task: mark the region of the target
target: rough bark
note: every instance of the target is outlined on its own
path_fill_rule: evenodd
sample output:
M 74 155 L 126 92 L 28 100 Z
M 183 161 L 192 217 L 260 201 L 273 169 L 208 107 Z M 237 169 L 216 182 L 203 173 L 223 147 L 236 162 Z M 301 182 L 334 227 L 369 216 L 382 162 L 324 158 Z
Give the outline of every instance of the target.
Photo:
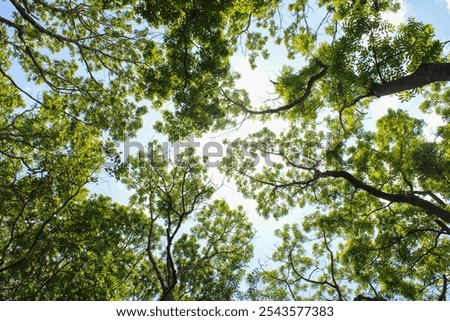
M 373 84 L 370 91 L 371 96 L 381 97 L 397 93 L 408 90 L 416 89 L 435 82 L 444 81 L 450 81 L 450 63 L 424 63 L 419 66 L 417 70 L 411 74 L 391 81 L 380 84 Z
M 388 301 L 385 298 L 376 296 L 375 297 L 371 297 L 360 295 L 359 295 L 354 298 L 354 301 Z
M 380 97 L 399 93 L 403 91 L 416 89 L 440 81 L 450 81 L 450 63 L 422 63 L 412 74 L 379 84 L 380 83 L 374 83 L 366 94 L 356 97 L 353 102 L 343 108 L 349 107 L 354 105 L 361 100 L 368 97 Z M 316 75 L 312 76 L 308 82 L 303 94 L 299 99 L 277 108 L 262 110 L 252 110 L 240 103 L 233 100 L 223 92 L 225 98 L 232 103 L 240 107 L 245 112 L 253 115 L 274 114 L 283 112 L 291 109 L 296 106 L 302 106 L 309 97 L 311 93 L 314 84 L 327 74 L 327 68 L 325 65 L 322 70 Z
M 327 177 L 342 178 L 346 180 L 355 187 L 365 191 L 374 196 L 391 202 L 404 203 L 412 205 L 421 208 L 428 214 L 439 218 L 448 223 L 450 223 L 450 211 L 437 205 L 414 194 L 398 193 L 387 193 L 373 187 L 361 181 L 346 171 L 326 171 L 324 172 L 318 172 L 316 177 Z
M 443 275 L 443 282 L 442 291 L 438 299 L 438 301 L 446 301 L 446 297 L 448 288 L 448 279 L 446 275 Z

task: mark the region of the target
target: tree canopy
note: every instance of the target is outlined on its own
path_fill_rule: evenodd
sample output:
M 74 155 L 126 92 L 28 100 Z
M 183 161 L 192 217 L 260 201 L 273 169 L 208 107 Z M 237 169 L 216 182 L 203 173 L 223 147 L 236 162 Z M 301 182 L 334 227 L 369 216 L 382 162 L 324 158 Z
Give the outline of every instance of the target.
M 128 163 L 129 168 L 123 168 L 117 173 L 127 186 L 135 191 L 130 201 L 130 207 L 147 212 L 148 221 L 145 227 L 147 238 L 145 250 L 148 259 L 146 279 L 139 287 L 147 287 L 147 282 L 156 284 L 147 295 L 140 294 L 141 299 L 178 300 L 232 300 L 239 292 L 240 283 L 245 274 L 245 267 L 253 255 L 252 241 L 254 234 L 252 227 L 241 207 L 233 209 L 223 200 L 210 200 L 217 188 L 214 183 L 209 180 L 206 172 L 207 168 L 191 147 L 181 153 L 171 162 L 165 157 L 162 147 L 152 142 L 147 153 L 142 152 L 136 157 L 130 157 Z
M 279 135 L 266 128 L 251 136 L 234 142 L 234 154 L 224 163 L 223 170 L 235 179 L 244 196 L 257 199 L 259 214 L 282 218 L 293 209 L 307 205 L 313 206 L 316 210 L 305 216 L 301 224 L 287 225 L 276 233 L 282 243 L 271 257 L 280 267 L 263 273 L 259 280 L 266 286 L 262 293 L 252 292 L 256 298 L 291 299 L 324 299 L 347 300 L 360 296 L 390 299 L 446 299 L 449 264 L 447 258 L 450 216 L 448 178 L 449 163 L 448 128 L 448 89 L 444 83 L 450 79 L 448 57 L 443 50 L 446 43 L 434 38 L 433 26 L 421 23 L 412 18 L 396 26 L 383 19 L 383 12 L 398 10 L 398 5 L 391 1 L 319 1 L 318 6 L 324 8 L 324 17 L 315 29 L 308 22 L 312 3 L 299 1 L 288 8 L 295 16 L 294 21 L 277 40 L 284 41 L 289 57 L 301 56 L 306 62 L 305 67 L 285 66 L 274 83 L 274 89 L 280 96 L 280 105 L 253 108 L 245 97 L 240 100 L 225 94 L 225 98 L 242 108 L 243 112 L 255 115 L 273 115 L 283 118 L 291 125 Z M 364 126 L 364 118 L 377 98 L 397 93 L 403 101 L 420 93 L 423 97 L 416 110 L 424 113 L 435 112 L 445 124 L 437 127 L 433 138 L 424 135 L 424 121 L 412 116 L 409 110 L 391 110 L 376 122 L 376 129 L 370 130 Z M 258 167 L 248 154 L 271 160 L 270 166 Z
M 386 16 L 401 9 L 395 0 L 261 0 L 227 1 L 74 0 L 2 1 L 0 36 L 0 299 L 23 300 L 111 300 L 129 299 L 194 300 L 268 299 L 279 300 L 338 300 L 373 299 L 446 300 L 449 291 L 450 179 L 450 63 L 446 39 L 436 39 L 434 27 L 413 17 L 394 25 Z M 288 215 L 298 215 L 298 221 L 274 231 L 279 243 L 271 256 L 271 267 L 247 268 L 252 257 L 254 232 L 243 208 L 213 197 L 218 186 L 210 180 L 204 160 L 191 147 L 173 159 L 166 158 L 163 147 L 152 141 L 146 150 L 109 169 L 111 174 L 133 191 L 127 206 L 87 190 L 88 183 L 98 180 L 105 159 L 119 159 L 114 142 L 134 136 L 144 125 L 142 116 L 163 115 L 153 128 L 173 141 L 242 124 L 249 118 L 263 124 L 258 132 L 231 142 L 220 169 L 245 197 L 256 200 L 258 214 L 283 220 Z M 244 50 L 252 67 L 265 63 L 279 46 L 283 49 L 286 62 L 272 81 L 272 94 L 262 106 L 255 106 L 248 91 L 236 87 L 240 70 L 234 70 L 230 58 Z M 366 119 L 380 97 L 397 95 L 409 108 L 392 107 L 369 127 Z M 429 135 L 424 117 L 431 113 L 441 120 Z M 280 131 L 270 127 L 273 120 L 282 120 L 287 126 Z

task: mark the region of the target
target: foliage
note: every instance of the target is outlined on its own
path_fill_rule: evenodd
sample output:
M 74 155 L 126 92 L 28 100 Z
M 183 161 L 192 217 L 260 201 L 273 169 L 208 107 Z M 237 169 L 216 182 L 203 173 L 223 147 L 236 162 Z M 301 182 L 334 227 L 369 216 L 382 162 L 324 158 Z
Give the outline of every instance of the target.
M 261 22 L 272 13 L 278 0 L 254 0 L 236 1 L 232 0 L 222 1 L 190 0 L 188 1 L 145 1 L 139 7 L 139 12 L 151 26 L 168 28 L 158 45 L 154 44 L 147 51 L 151 64 L 143 67 L 142 72 L 146 94 L 152 101 L 154 107 L 161 109 L 164 102 L 171 101 L 173 108 L 164 108 L 162 114 L 164 119 L 156 124 L 156 129 L 168 135 L 171 141 L 176 141 L 193 133 L 202 133 L 212 128 L 222 128 L 236 122 L 234 118 L 239 109 L 223 100 L 219 87 L 233 87 L 235 75 L 230 72 L 229 58 L 236 50 L 243 34 L 247 33 L 251 22 L 255 19 Z M 259 48 L 253 41 L 248 40 L 247 46 Z M 254 39 L 260 39 L 259 35 L 255 35 Z
M 449 202 L 450 124 L 449 58 L 443 50 L 447 42 L 436 39 L 433 26 L 410 18 L 397 26 L 386 20 L 386 14 L 400 10 L 395 0 L 319 0 L 170 1 L 36 0 L 4 0 L 0 21 L 0 295 L 2 299 L 101 299 L 228 300 L 236 298 L 286 300 L 318 300 L 385 299 L 444 300 L 448 296 L 450 215 Z M 233 141 L 221 168 L 245 196 L 257 200 L 257 211 L 263 216 L 281 219 L 290 213 L 309 210 L 299 221 L 274 232 L 281 242 L 272 255 L 274 267 L 248 273 L 249 290 L 242 295 L 239 288 L 252 254 L 253 230 L 241 207 L 233 209 L 223 200 L 212 200 L 216 187 L 208 178 L 206 168 L 190 148 L 171 161 L 162 156 L 162 147 L 152 142 L 148 154 L 142 153 L 111 171 L 134 192 L 129 206 L 118 205 L 106 197 L 90 195 L 85 185 L 96 180 L 106 158 L 116 156 L 113 141 L 132 136 L 140 129 L 147 102 L 163 116 L 154 127 L 173 141 L 187 136 L 236 125 L 242 117 L 263 120 L 279 118 L 289 124 L 283 132 L 275 133 L 266 127 L 253 135 Z M 231 68 L 230 59 L 241 47 L 247 51 L 250 64 L 255 67 L 278 45 L 283 47 L 288 61 L 273 82 L 273 92 L 280 97 L 269 106 L 252 106 L 248 92 L 234 87 L 239 74 Z M 413 110 L 391 109 L 369 129 L 365 118 L 379 97 L 394 95 L 419 107 Z M 432 135 L 425 135 L 424 113 L 433 113 L 443 121 Z
M 71 0 L 33 1 L 12 0 L 3 2 L 0 17 L 0 86 L 0 178 L 1 182 L 0 199 L 0 297 L 6 299 L 109 299 L 147 297 L 147 285 L 141 285 L 134 276 L 138 275 L 151 286 L 154 280 L 146 279 L 149 267 L 140 261 L 138 224 L 146 225 L 141 212 L 115 204 L 108 200 L 88 197 L 87 184 L 96 180 L 106 157 L 116 157 L 113 142 L 135 134 L 142 125 L 142 116 L 146 111 L 143 100 L 146 96 L 153 99 L 154 107 L 158 107 L 157 101 L 169 98 L 158 87 L 157 80 L 174 97 L 181 96 L 178 80 L 173 82 L 171 90 L 162 79 L 153 79 L 153 92 L 140 76 L 151 72 L 143 66 L 174 77 L 184 77 L 179 68 L 180 51 L 175 51 L 175 44 L 182 36 L 186 23 L 174 24 L 173 8 L 161 3 L 126 1 Z M 227 49 L 224 44 L 215 46 L 212 42 L 221 38 L 220 32 L 198 32 L 193 27 L 190 31 L 204 48 L 194 54 L 202 59 L 196 68 L 197 76 L 211 68 L 212 78 L 223 74 L 226 67 L 224 63 L 214 69 L 217 61 L 222 61 Z M 216 216 L 218 209 L 241 219 L 242 211 L 229 210 L 223 203 L 215 203 L 199 215 L 199 220 L 207 221 L 206 216 L 213 218 L 218 226 L 229 227 Z M 243 273 L 231 271 L 228 279 L 211 268 L 203 267 L 204 276 L 216 277 L 219 283 L 233 283 L 231 275 Z M 161 17 L 151 15 L 156 20 L 146 21 L 141 17 L 149 8 L 153 13 L 155 5 L 162 10 Z M 98 242 L 91 242 L 101 228 L 110 229 L 111 237 Z M 114 237 L 124 234 L 130 243 L 113 244 Z M 213 255 L 223 271 L 226 255 Z M 209 86 L 206 81 L 198 81 L 199 90 L 205 91 Z M 111 219 L 110 226 L 101 226 L 101 216 L 107 221 Z M 244 11 L 237 10 L 238 20 L 243 21 Z M 85 226 L 75 223 L 78 218 L 87 220 Z M 115 259 L 123 261 L 117 267 L 111 266 Z M 209 21 L 197 21 L 204 25 L 214 21 L 214 15 Z M 227 285 L 228 298 L 232 295 L 231 285 Z M 239 265 L 241 261 L 235 256 L 232 264 Z M 118 217 L 110 218 L 120 209 Z M 192 97 L 200 95 L 192 90 Z M 223 26 L 226 20 L 216 22 Z M 122 220 L 124 230 L 117 220 Z M 208 294 L 213 298 L 220 294 Z M 174 4 L 182 8 L 184 4 Z
M 0 291 L 2 299 L 15 300 L 119 300 L 131 296 L 133 280 L 136 276 L 135 268 L 142 259 L 142 253 L 138 252 L 146 236 L 143 226 L 147 220 L 143 213 L 113 203 L 105 196 L 94 196 L 88 199 L 75 200 L 61 210 L 55 218 L 45 226 L 38 221 L 45 212 L 44 205 L 36 204 L 34 209 L 35 219 L 29 213 L 25 223 L 18 221 L 15 227 L 16 236 L 21 238 L 21 242 L 14 240 L 15 251 L 9 257 L 8 263 L 21 246 L 28 249 L 26 260 L 17 261 L 14 267 L 9 268 L 0 273 Z M 41 234 L 38 239 L 32 232 L 36 229 L 41 229 Z M 35 242 L 32 247 L 27 244 L 33 237 Z
M 398 5 L 391 1 L 320 1 L 317 6 L 323 9 L 324 17 L 314 29 L 310 20 L 312 2 L 298 1 L 288 7 L 295 17 L 280 38 L 286 45 L 288 58 L 303 57 L 306 61 L 305 67 L 285 66 L 274 85 L 282 103 L 274 107 L 251 108 L 246 98 L 226 97 L 250 115 L 273 115 L 287 120 L 288 128 L 278 135 L 266 128 L 248 137 L 231 142 L 234 152 L 223 162 L 222 170 L 234 179 L 244 196 L 256 199 L 258 212 L 263 216 L 281 218 L 304 207 L 311 213 L 303 217 L 300 224 L 287 225 L 275 233 L 281 242 L 271 257 L 277 268 L 255 272 L 249 276 L 248 298 L 282 300 L 350 300 L 360 298 L 427 300 L 444 300 L 448 294 L 448 272 L 450 268 L 447 258 L 450 230 L 448 152 L 447 89 L 441 81 L 450 81 L 448 75 L 438 76 L 434 68 L 449 69 L 449 62 L 442 50 L 444 43 L 434 38 L 433 27 L 411 18 L 397 26 L 386 21 L 382 13 L 398 10 Z M 417 92 L 423 95 L 422 110 L 440 115 L 446 124 L 437 128 L 435 136 L 431 138 L 424 133 L 424 121 L 409 115 L 408 111 L 391 109 L 377 121 L 375 130 L 365 127 L 365 117 L 374 99 L 387 95 L 398 94 L 401 100 L 410 100 Z
M 207 179 L 206 167 L 194 153 L 193 149 L 189 148 L 177 155 L 175 159 L 169 160 L 164 154 L 162 148 L 154 142 L 149 145 L 148 153 L 141 152 L 137 157 L 129 157 L 128 168 L 124 166 L 119 174 L 123 182 L 136 193 L 131 197 L 131 206 L 148 214 L 149 222 L 146 227 L 147 233 L 147 245 L 146 250 L 149 263 L 149 279 L 158 280 L 158 284 L 140 298 L 166 300 L 229 300 L 235 298 L 239 291 L 240 282 L 244 275 L 246 265 L 253 256 L 253 246 L 251 242 L 254 235 L 251 225 L 241 207 L 232 210 L 224 200 L 209 201 L 217 187 Z
M 146 41 L 147 28 L 139 25 L 131 1 L 110 9 L 99 1 L 24 1 L 12 0 L 8 2 L 3 1 L 0 17 L 0 55 L 2 63 L 0 67 L 0 161 L 1 165 L 0 176 L 0 298 L 5 299 L 103 299 L 124 298 L 126 270 L 132 263 L 132 257 L 115 244 L 121 232 L 119 223 L 109 216 L 119 212 L 118 205 L 106 204 L 111 202 L 102 198 L 88 197 L 87 184 L 96 180 L 105 158 L 113 155 L 110 138 L 117 139 L 136 132 L 141 125 L 141 117 L 146 109 L 136 103 L 143 98 L 137 85 L 136 68 L 142 60 L 142 50 Z M 111 229 L 111 234 L 95 246 L 93 239 L 101 234 L 101 223 L 106 230 Z M 112 263 L 115 258 L 123 260 L 114 272 Z M 122 216 L 123 224 L 130 218 Z
M 17 269 L 29 269 L 28 265 L 33 263 L 38 258 L 37 254 L 45 249 L 46 245 L 45 241 L 54 223 L 66 212 L 66 208 L 71 202 L 80 201 L 86 197 L 87 189 L 83 186 L 92 181 L 104 160 L 102 153 L 102 144 L 96 137 L 97 130 L 87 127 L 72 119 L 55 117 L 50 108 L 59 101 L 49 94 L 44 97 L 48 108 L 23 108 L 20 113 L 2 109 L 0 152 L 0 163 L 1 191 L 0 196 L 1 220 L 0 249 L 1 247 L 0 268 L 3 281 L 11 280 L 10 277 L 16 278 Z M 5 85 L 1 90 L 12 90 L 3 95 L 5 103 L 22 103 L 11 86 Z M 2 281 L 1 289 L 6 286 Z
M 5 7 L 0 20 L 1 54 L 5 58 L 0 70 L 3 79 L 16 87 L 29 102 L 41 106 L 46 104 L 39 92 L 49 90 L 58 96 L 58 102 L 54 107 L 54 114 L 77 119 L 90 126 L 109 131 L 113 138 L 121 138 L 126 134 L 133 134 L 141 125 L 140 116 L 145 112 L 145 108 L 134 103 L 142 98 L 142 92 L 136 84 L 136 67 L 142 62 L 142 51 L 146 44 L 145 37 L 147 33 L 145 26 L 140 25 L 132 5 L 135 1 L 128 1 L 120 6 L 117 2 L 113 8 L 103 5 L 101 1 L 34 1 L 32 6 L 26 1 L 11 0 Z M 28 89 L 29 83 L 41 89 L 37 92 Z
M 114 204 L 104 199 L 87 199 L 85 185 L 94 179 L 110 149 L 110 143 L 104 145 L 100 138 L 105 134 L 114 139 L 121 139 L 136 132 L 142 126 L 141 117 L 146 110 L 139 102 L 143 99 L 143 91 L 139 85 L 139 68 L 144 62 L 156 59 L 148 49 L 156 43 L 149 38 L 148 26 L 136 13 L 137 1 L 108 2 L 104 1 L 35 1 L 32 6 L 26 1 L 10 0 L 8 9 L 1 15 L 2 63 L 2 135 L 1 157 L 2 167 L 2 222 L 1 245 L 2 297 L 12 299 L 115 299 L 139 296 L 141 289 L 133 277 L 146 268 L 139 263 L 142 249 L 143 228 L 146 224 L 146 219 L 141 212 Z M 39 88 L 39 93 L 35 94 L 26 88 L 29 82 Z M 25 82 L 17 76 L 18 68 L 24 73 Z

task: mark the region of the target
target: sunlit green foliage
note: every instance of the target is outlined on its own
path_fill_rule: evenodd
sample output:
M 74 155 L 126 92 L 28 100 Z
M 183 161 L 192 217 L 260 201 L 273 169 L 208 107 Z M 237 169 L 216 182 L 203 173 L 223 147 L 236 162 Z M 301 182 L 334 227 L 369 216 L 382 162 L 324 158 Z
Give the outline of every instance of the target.
M 235 75 L 230 72 L 229 58 L 238 48 L 243 38 L 250 50 L 262 49 L 261 35 L 248 31 L 252 21 L 262 21 L 272 14 L 279 0 L 213 1 L 191 1 L 143 1 L 139 7 L 139 12 L 150 25 L 167 29 L 147 50 L 148 63 L 142 70 L 146 95 L 151 98 L 154 107 L 161 109 L 169 99 L 173 104 L 173 108 L 164 108 L 162 113 L 164 121 L 156 123 L 156 128 L 169 136 L 171 140 L 175 141 L 192 133 L 203 133 L 212 127 L 219 128 L 235 123 L 233 118 L 240 109 L 230 105 L 223 99 L 220 88 L 233 88 Z M 247 39 L 241 36 L 248 34 Z
M 286 6 L 294 17 L 270 35 L 287 48 L 286 56 L 294 61 L 283 67 L 274 83 L 274 89 L 281 99 L 270 106 L 253 106 L 242 91 L 224 97 L 251 115 L 270 115 L 283 118 L 289 125 L 279 135 L 266 128 L 248 137 L 231 142 L 234 148 L 222 165 L 222 170 L 234 179 L 244 196 L 257 200 L 257 211 L 265 217 L 273 216 L 280 219 L 289 214 L 308 211 L 299 224 L 287 225 L 275 233 L 281 243 L 271 257 L 277 268 L 252 273 L 249 278 L 249 297 L 255 299 L 278 299 L 352 300 L 359 296 L 382 299 L 443 300 L 448 294 L 449 264 L 445 253 L 449 251 L 450 220 L 449 201 L 448 90 L 443 83 L 450 80 L 448 58 L 443 51 L 445 42 L 435 38 L 433 26 L 419 22 L 412 17 L 398 25 L 387 22 L 385 13 L 399 10 L 398 4 L 393 1 L 297 1 Z M 397 93 L 401 101 L 408 101 L 418 94 L 422 95 L 421 111 L 435 112 L 445 123 L 436 127 L 431 137 L 424 132 L 425 121 L 409 115 L 419 112 L 419 108 L 409 111 L 391 109 L 377 121 L 374 128 L 365 128 L 367 114 L 372 111 L 372 102 L 379 97 Z M 299 58 L 307 63 L 298 67 Z
M 241 207 L 232 210 L 224 200 L 210 200 L 217 187 L 208 179 L 205 166 L 191 148 L 181 152 L 173 161 L 166 158 L 161 147 L 153 141 L 147 153 L 142 152 L 136 157 L 130 157 L 128 165 L 118 174 L 126 185 L 135 192 L 131 199 L 131 206 L 147 213 L 150 221 L 145 227 L 148 234 L 146 252 L 149 262 L 148 276 L 152 279 L 158 281 L 158 285 L 150 289 L 143 299 L 175 300 L 229 300 L 237 297 L 247 264 L 253 256 L 253 246 L 251 242 L 254 235 L 251 225 Z
M 0 273 L 2 299 L 17 300 L 119 300 L 131 296 L 133 281 L 136 276 L 135 268 L 142 259 L 142 253 L 138 252 L 145 240 L 146 234 L 143 226 L 147 220 L 141 211 L 141 213 L 113 203 L 108 198 L 100 196 L 79 201 L 75 200 L 61 210 L 47 225 L 38 221 L 46 218 L 44 205 L 34 204 L 34 215 L 27 213 L 26 222 L 17 221 L 14 233 L 23 240 L 20 243 L 13 239 L 16 252 L 20 252 L 19 247 L 30 248 L 26 258 L 17 257 L 16 265 Z M 33 229 L 43 229 L 38 238 Z M 11 253 L 6 263 L 10 262 L 15 253 Z M 32 238 L 35 243 L 32 248 L 28 243 Z
M 315 299 L 351 300 L 361 296 L 382 299 L 443 300 L 448 296 L 450 215 L 449 203 L 450 125 L 449 57 L 445 53 L 446 39 L 436 39 L 433 27 L 412 17 L 397 25 L 387 21 L 386 14 L 400 10 L 398 2 L 391 0 L 319 0 L 170 1 L 36 0 L 3 0 L 0 16 L 0 275 L 0 299 L 96 299 L 227 300 L 236 298 L 286 300 Z M 267 128 L 231 143 L 230 157 L 222 162 L 222 169 L 246 197 L 257 200 L 257 210 L 261 216 L 282 219 L 289 214 L 300 215 L 297 222 L 274 232 L 280 243 L 272 255 L 274 268 L 250 272 L 248 293 L 239 293 L 246 265 L 251 260 L 253 231 L 241 207 L 233 209 L 222 200 L 211 200 L 216 187 L 208 180 L 205 167 L 190 149 L 170 161 L 162 155 L 161 147 L 154 143 L 148 154 L 143 153 L 110 170 L 134 192 L 128 207 L 101 196 L 90 196 L 86 184 L 96 180 L 106 158 L 115 156 L 113 141 L 133 136 L 140 128 L 148 104 L 163 115 L 154 128 L 174 141 L 189 135 L 233 126 L 246 117 L 262 120 L 280 118 L 288 124 L 279 135 Z M 279 97 L 264 106 L 252 106 L 249 93 L 234 87 L 240 71 L 231 69 L 230 58 L 243 48 L 253 68 L 270 57 L 273 46 L 283 46 L 287 60 L 273 81 L 273 92 Z M 374 101 L 389 94 L 418 105 L 413 111 L 393 107 L 370 128 L 365 126 Z M 430 135 L 420 114 L 434 113 L 442 121 Z

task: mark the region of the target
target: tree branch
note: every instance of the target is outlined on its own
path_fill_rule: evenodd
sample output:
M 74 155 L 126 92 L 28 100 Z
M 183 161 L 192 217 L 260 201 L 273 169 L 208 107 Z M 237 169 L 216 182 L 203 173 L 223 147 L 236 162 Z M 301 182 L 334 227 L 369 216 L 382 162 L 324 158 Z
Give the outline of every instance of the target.
M 443 275 L 443 286 L 442 291 L 438 299 L 438 301 L 446 301 L 446 297 L 448 288 L 448 279 L 446 275 Z
M 233 104 L 239 106 L 244 112 L 249 114 L 256 115 L 273 114 L 289 110 L 296 106 L 302 106 L 309 97 L 311 93 L 312 88 L 317 81 L 327 74 L 327 67 L 321 63 L 322 70 L 319 73 L 311 77 L 307 83 L 303 95 L 298 99 L 286 105 L 280 106 L 280 107 L 263 110 L 253 110 L 248 108 L 242 104 L 232 100 L 222 89 L 222 93 L 227 100 Z
M 41 237 L 45 229 L 54 218 L 79 194 L 81 190 L 83 185 L 88 183 L 87 181 L 81 186 L 79 186 L 77 190 L 64 201 L 56 210 L 51 213 L 48 217 L 42 224 L 38 230 L 36 235 L 33 239 L 32 243 L 25 253 L 23 257 L 14 262 L 11 263 L 4 267 L 0 268 L 0 272 L 5 271 L 18 265 L 27 260 L 31 252 L 33 251 Z
M 412 74 L 389 81 L 382 84 L 372 84 L 369 92 L 371 96 L 381 97 L 397 93 L 408 90 L 416 89 L 435 82 L 444 81 L 450 81 L 450 63 L 422 63 Z
M 351 174 L 345 171 L 326 171 L 324 172 L 316 171 L 315 177 L 320 178 L 330 177 L 339 178 L 343 178 L 356 188 L 363 190 L 374 196 L 391 202 L 404 203 L 412 205 L 421 208 L 428 214 L 439 218 L 448 223 L 450 223 L 450 211 L 438 206 L 431 202 L 421 198 L 416 195 L 399 193 L 393 194 L 387 193 L 373 187 L 359 180 Z
M 325 245 L 326 248 L 329 253 L 330 257 L 330 270 L 331 276 L 334 286 L 335 289 L 338 295 L 338 300 L 343 302 L 344 298 L 335 276 L 335 263 L 334 254 L 332 250 L 330 249 L 328 240 L 327 240 L 325 231 L 323 231 L 323 237 Z

